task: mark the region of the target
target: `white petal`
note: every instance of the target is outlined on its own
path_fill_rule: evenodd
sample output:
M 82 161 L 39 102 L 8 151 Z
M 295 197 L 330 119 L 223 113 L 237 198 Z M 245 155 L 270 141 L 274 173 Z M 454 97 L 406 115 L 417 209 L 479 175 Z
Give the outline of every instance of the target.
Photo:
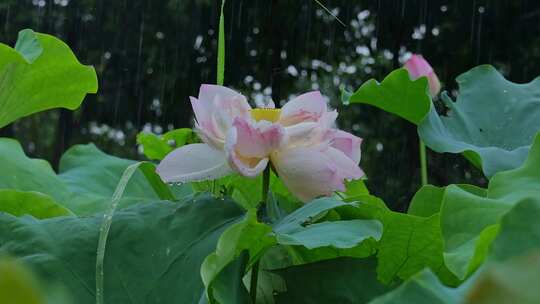
M 335 165 L 331 162 L 324 152 L 325 148 L 315 147 L 297 147 L 299 148 L 286 149 L 272 155 L 272 162 L 280 178 L 291 193 L 303 201 L 308 202 L 319 196 L 328 196 L 334 191 L 344 189 L 343 181 L 339 179 Z
M 289 190 L 292 193 L 304 202 L 308 202 L 319 196 L 329 196 L 335 191 L 345 191 L 344 180 L 358 179 L 364 175 L 362 171 L 353 161 L 340 151 L 322 144 L 318 146 L 284 149 L 272 155 L 272 162 L 278 173 L 281 179 Z
M 181 147 L 168 154 L 160 163 L 156 171 L 165 182 L 173 183 L 174 182 L 184 182 L 214 179 L 233 173 L 228 164 L 224 152 L 217 150 L 206 144 L 189 144 Z
M 198 99 L 208 103 L 213 101 L 217 95 L 222 98 L 229 99 L 234 98 L 238 98 L 241 100 L 245 100 L 245 97 L 241 94 L 229 88 L 223 86 L 207 84 L 202 84 L 200 87 Z
M 318 121 L 327 110 L 326 102 L 319 91 L 313 91 L 301 95 L 293 99 L 284 105 L 281 112 L 280 123 L 285 126 L 296 124 L 302 122 L 313 121 Z

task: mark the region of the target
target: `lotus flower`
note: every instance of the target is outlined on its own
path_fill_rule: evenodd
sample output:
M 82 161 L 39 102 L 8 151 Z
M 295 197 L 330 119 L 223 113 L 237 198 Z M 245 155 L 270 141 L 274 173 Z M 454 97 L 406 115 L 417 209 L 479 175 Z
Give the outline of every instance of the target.
M 201 85 L 198 99 L 191 97 L 191 102 L 196 118 L 195 128 L 204 143 L 185 145 L 168 154 L 158 166 L 157 172 L 165 182 L 185 182 L 218 178 L 236 172 L 247 177 L 256 177 L 271 163 L 289 191 L 306 203 L 316 197 L 330 195 L 335 191 L 345 191 L 344 181 L 361 178 L 364 172 L 359 168 L 361 139 L 351 134 L 334 128 L 337 111 L 329 111 L 322 95 L 317 91 L 304 94 L 293 99 L 280 109 L 275 109 L 272 103 L 263 108 L 252 109 L 242 95 L 225 87 L 214 85 Z
M 409 73 L 410 77 L 414 80 L 424 76 L 428 78 L 429 85 L 431 97 L 438 94 L 441 88 L 440 82 L 432 67 L 421 55 L 413 54 L 410 59 L 407 60 L 404 66 Z

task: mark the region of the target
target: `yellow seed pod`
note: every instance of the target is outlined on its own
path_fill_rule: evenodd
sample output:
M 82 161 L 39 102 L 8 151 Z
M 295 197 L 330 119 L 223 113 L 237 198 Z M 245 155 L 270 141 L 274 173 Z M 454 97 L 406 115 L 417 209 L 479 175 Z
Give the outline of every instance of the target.
M 254 120 L 259 121 L 263 120 L 271 122 L 276 122 L 279 120 L 281 109 L 262 108 L 258 108 L 256 109 L 252 109 L 251 111 L 251 115 Z

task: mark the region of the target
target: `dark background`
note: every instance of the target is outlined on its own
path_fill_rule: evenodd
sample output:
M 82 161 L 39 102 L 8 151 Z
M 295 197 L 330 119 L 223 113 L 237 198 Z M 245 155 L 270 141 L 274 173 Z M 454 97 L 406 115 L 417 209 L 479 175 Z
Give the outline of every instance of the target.
M 433 65 L 445 88 L 455 95 L 455 76 L 479 64 L 490 63 L 514 82 L 528 82 L 540 73 L 540 2 L 531 0 L 452 1 L 434 0 L 321 0 L 346 26 L 339 23 L 313 0 L 228 0 L 225 10 L 227 46 L 225 84 L 242 92 L 251 99 L 271 99 L 282 103 L 293 95 L 318 88 L 340 112 L 339 126 L 364 138 L 362 165 L 369 178 L 368 188 L 395 209 L 404 210 L 419 185 L 417 130 L 406 122 L 369 106 L 342 107 L 339 103 L 339 87 L 355 88 L 370 78 L 382 79 L 387 73 L 401 65 L 410 52 L 422 53 Z M 48 159 L 55 167 L 63 152 L 73 144 L 93 142 L 105 151 L 123 157 L 142 158 L 135 141 L 136 134 L 142 130 L 161 133 L 174 128 L 192 126 L 192 113 L 188 100 L 189 95 L 197 95 L 200 83 L 215 83 L 217 34 L 219 0 L 0 0 L 0 41 L 13 46 L 19 29 L 29 28 L 58 36 L 69 44 L 81 61 L 96 68 L 100 82 L 99 94 L 88 96 L 78 111 L 54 110 L 24 118 L 0 131 L 1 135 L 19 139 L 30 156 Z M 430 182 L 439 185 L 464 182 L 485 185 L 485 179 L 460 156 L 429 153 Z

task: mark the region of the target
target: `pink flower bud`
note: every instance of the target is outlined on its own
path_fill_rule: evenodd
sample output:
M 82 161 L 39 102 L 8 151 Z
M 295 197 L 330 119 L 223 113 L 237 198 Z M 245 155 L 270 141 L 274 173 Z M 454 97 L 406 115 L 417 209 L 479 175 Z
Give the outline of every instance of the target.
M 438 94 L 441 88 L 440 82 L 432 67 L 421 55 L 413 54 L 410 59 L 408 59 L 404 66 L 413 81 L 423 76 L 427 77 L 428 79 L 431 97 Z

